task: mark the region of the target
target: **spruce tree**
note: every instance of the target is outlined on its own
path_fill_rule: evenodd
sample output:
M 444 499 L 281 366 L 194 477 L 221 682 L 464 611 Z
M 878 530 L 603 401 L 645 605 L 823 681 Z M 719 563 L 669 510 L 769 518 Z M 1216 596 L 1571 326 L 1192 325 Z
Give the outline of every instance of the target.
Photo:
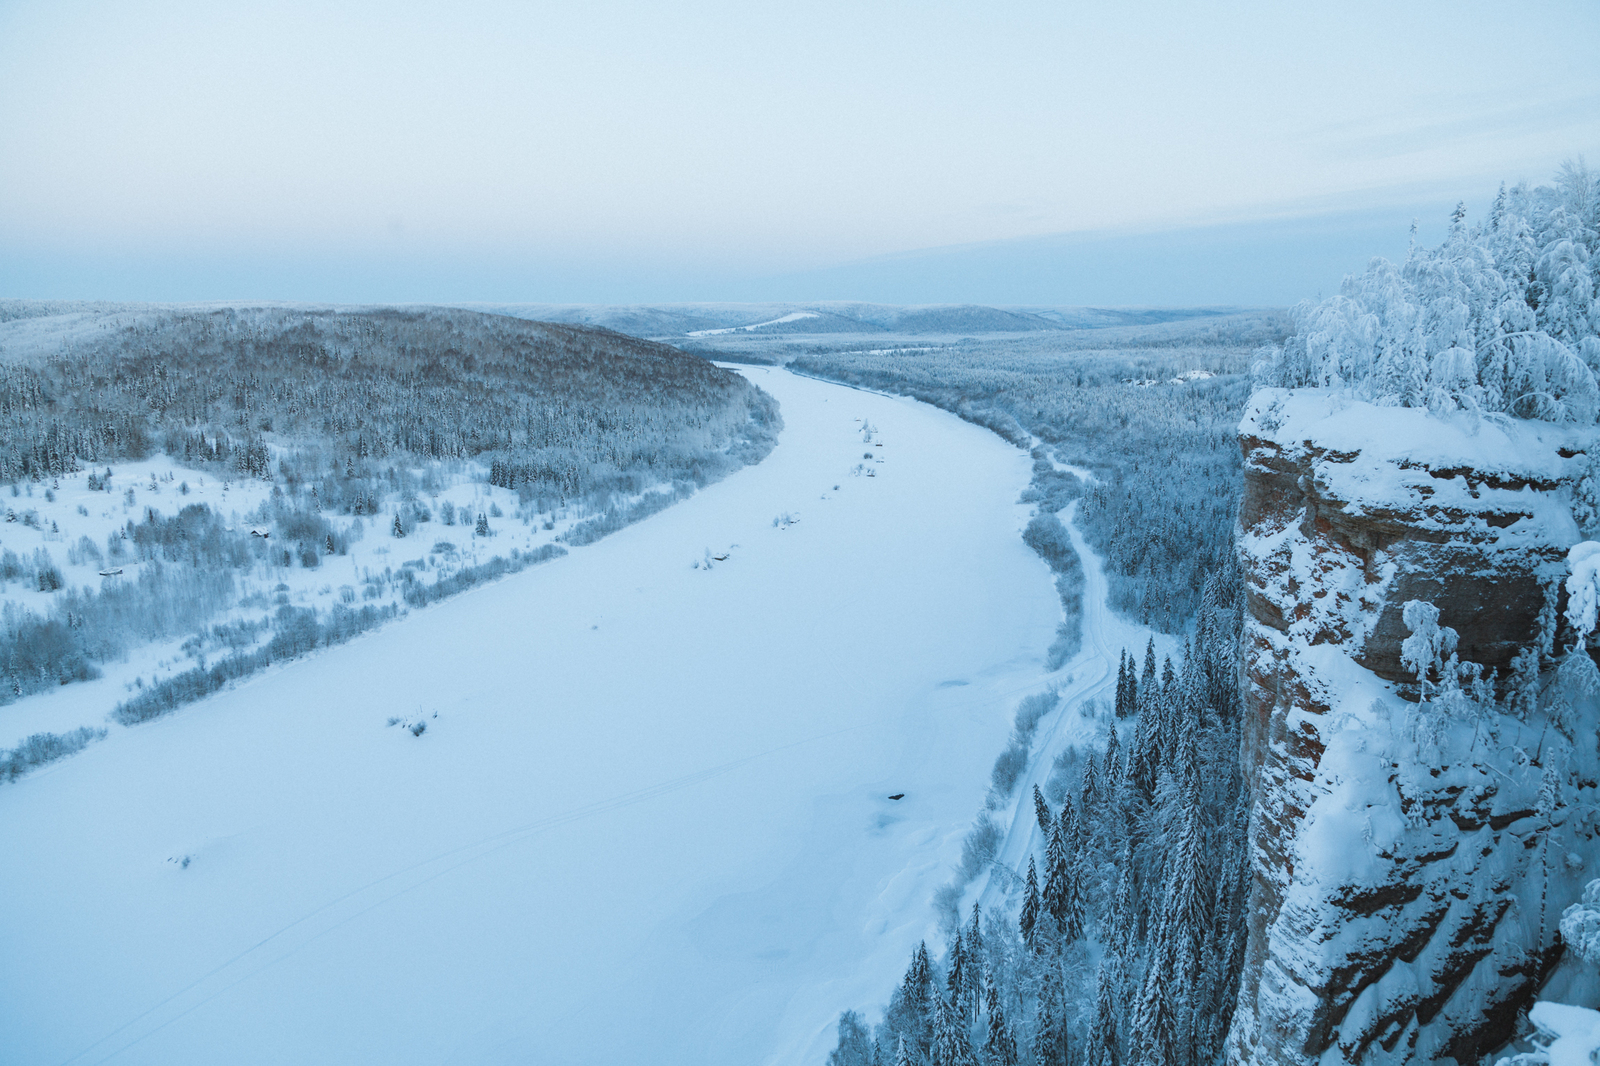
M 931 1054 L 932 1066 L 979 1066 L 966 1026 L 960 1019 L 958 1008 L 943 997 L 938 997 L 935 1010 L 933 1043 Z
M 1058 825 L 1062 846 L 1062 864 L 1057 902 L 1051 909 L 1064 940 L 1070 943 L 1082 938 L 1084 922 L 1079 873 L 1078 851 L 1081 843 L 1077 815 L 1070 797 L 1063 805 Z
M 1036 819 L 1042 833 L 1049 834 L 1054 820 L 1047 802 L 1043 796 L 1039 787 L 1036 783 L 1033 787 L 1033 796 L 1035 808 Z
M 1099 792 L 1099 759 L 1095 753 L 1091 752 L 1085 761 L 1079 796 L 1080 816 L 1088 816 L 1095 810 Z
M 1025 943 L 1030 947 L 1034 947 L 1037 922 L 1041 906 L 1041 899 L 1034 858 L 1030 855 L 1026 880 L 1025 894 L 1019 915 L 1019 930 Z
M 1065 913 L 1065 896 L 1069 874 L 1066 842 L 1063 837 L 1062 824 L 1058 820 L 1052 831 L 1046 853 L 1046 872 L 1042 898 L 1044 910 L 1050 914 L 1059 928 Z
M 986 983 L 985 995 L 988 1012 L 988 1030 L 983 1049 L 988 1066 L 1018 1066 L 1017 1048 L 1014 1036 L 1004 1014 L 998 986 L 992 977 Z
M 1116 862 L 1118 873 L 1117 889 L 1112 906 L 1108 949 L 1125 958 L 1129 957 L 1136 946 L 1138 927 L 1131 849 L 1125 839 Z
M 1137 686 L 1138 712 L 1142 714 L 1154 701 L 1159 694 L 1157 683 L 1157 665 L 1152 637 L 1148 639 L 1142 673 Z
M 1116 722 L 1112 721 L 1109 726 L 1107 743 L 1104 759 L 1105 772 L 1103 776 L 1105 784 L 1105 792 L 1108 797 L 1114 795 L 1121 781 L 1122 757 L 1121 747 Z
M 1068 1066 L 1065 1019 L 1063 1013 L 1060 977 L 1053 962 L 1046 966 L 1038 991 L 1032 1047 L 1035 1066 Z
M 1121 1062 L 1117 1029 L 1118 1012 L 1116 998 L 1121 983 L 1119 955 L 1109 951 L 1102 960 L 1097 973 L 1094 1019 L 1089 1030 L 1086 1066 L 1120 1066 Z
M 1134 662 L 1131 655 L 1128 661 L 1127 688 L 1127 711 L 1125 716 L 1137 713 L 1139 706 L 1139 687 L 1135 672 Z
M 1153 798 L 1160 768 L 1159 707 L 1147 700 L 1141 709 L 1128 755 L 1130 783 L 1142 801 L 1148 802 Z
M 1171 954 L 1163 931 L 1158 927 L 1154 937 L 1156 943 L 1135 1011 L 1132 1039 L 1137 1041 L 1134 1060 L 1140 1066 L 1173 1066 L 1179 1061 L 1173 1000 L 1174 978 Z
M 905 1038 L 902 1034 L 898 1040 L 895 1062 L 895 1066 L 915 1066 L 911 1053 L 907 1047 Z
M 983 939 L 981 929 L 981 907 L 975 900 L 966 935 L 966 951 L 968 963 L 962 992 L 964 1007 L 974 1021 L 979 1017 L 983 1005 L 982 988 L 982 977 L 985 967 L 983 960 Z
M 967 982 L 967 973 L 969 962 L 962 931 L 958 930 L 949 952 L 949 962 L 946 977 L 946 992 L 951 1003 L 964 1015 L 963 1004 L 963 995 Z
M 926 1053 L 930 1032 L 931 1011 L 934 994 L 932 966 L 924 943 L 919 943 L 900 986 L 893 994 L 884 1020 L 890 1031 L 910 1040 L 914 1054 L 921 1055 Z
M 1121 718 L 1126 717 L 1130 714 L 1129 683 L 1129 672 L 1127 651 L 1123 649 L 1120 654 L 1115 693 L 1114 718 Z

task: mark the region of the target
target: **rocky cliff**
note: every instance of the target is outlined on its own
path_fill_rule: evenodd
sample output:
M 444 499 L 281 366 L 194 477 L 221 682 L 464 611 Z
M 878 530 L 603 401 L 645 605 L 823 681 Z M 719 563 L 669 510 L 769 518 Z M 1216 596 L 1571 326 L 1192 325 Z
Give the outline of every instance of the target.
M 1581 473 L 1595 429 L 1374 406 L 1319 389 L 1259 389 L 1240 427 L 1247 471 L 1240 540 L 1248 592 L 1245 762 L 1253 777 L 1252 859 L 1254 876 L 1248 961 L 1229 1043 L 1230 1061 L 1268 1064 L 1476 1061 L 1510 1037 L 1519 1013 L 1560 953 L 1555 923 L 1587 878 L 1597 773 L 1592 705 L 1552 682 L 1566 550 L 1579 539 L 1566 486 Z M 1458 637 L 1458 657 L 1486 668 L 1480 681 L 1457 692 L 1436 667 L 1423 687 L 1402 660 L 1403 606 L 1414 599 L 1431 603 Z

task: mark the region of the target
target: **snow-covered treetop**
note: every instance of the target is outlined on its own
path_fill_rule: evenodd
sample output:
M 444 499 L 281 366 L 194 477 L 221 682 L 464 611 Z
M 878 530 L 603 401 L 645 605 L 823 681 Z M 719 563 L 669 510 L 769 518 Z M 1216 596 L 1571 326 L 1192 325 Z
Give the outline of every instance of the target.
M 1261 384 L 1282 387 L 1348 387 L 1365 399 L 1388 406 L 1426 407 L 1438 412 L 1463 410 L 1554 422 L 1594 423 L 1600 410 L 1600 215 L 1600 182 L 1581 164 L 1566 164 L 1553 185 L 1502 189 L 1486 222 L 1469 228 L 1463 207 L 1456 210 L 1448 238 L 1438 249 L 1413 248 L 1401 267 L 1378 257 L 1363 274 L 1347 276 L 1340 295 L 1295 309 L 1297 332 L 1281 347 L 1268 348 L 1256 370 Z

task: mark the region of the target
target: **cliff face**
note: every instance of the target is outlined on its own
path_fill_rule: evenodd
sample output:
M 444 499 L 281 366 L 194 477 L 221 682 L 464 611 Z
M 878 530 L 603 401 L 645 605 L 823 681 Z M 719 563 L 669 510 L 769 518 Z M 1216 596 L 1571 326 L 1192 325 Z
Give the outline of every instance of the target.
M 1510 1037 L 1517 1013 L 1559 954 L 1555 924 L 1590 872 L 1573 848 L 1591 837 L 1596 770 L 1591 703 L 1546 697 L 1537 708 L 1503 712 L 1464 700 L 1416 703 L 1416 677 L 1401 665 L 1402 607 L 1409 600 L 1429 600 L 1458 634 L 1460 658 L 1506 672 L 1518 651 L 1553 639 L 1566 549 L 1579 538 L 1561 482 L 1574 476 L 1594 429 L 1432 417 L 1425 410 L 1375 407 L 1317 390 L 1258 390 L 1240 428 L 1247 469 L 1240 538 L 1248 593 L 1245 762 L 1253 777 L 1252 857 L 1254 872 L 1249 955 L 1228 1049 L 1231 1062 L 1268 1064 L 1431 1061 L 1448 1056 L 1469 1064 Z

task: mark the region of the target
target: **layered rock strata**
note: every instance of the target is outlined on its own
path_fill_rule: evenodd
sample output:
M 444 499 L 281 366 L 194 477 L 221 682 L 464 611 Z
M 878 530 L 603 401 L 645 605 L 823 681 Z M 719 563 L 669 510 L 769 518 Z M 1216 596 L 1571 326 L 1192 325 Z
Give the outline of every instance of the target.
M 1418 679 L 1402 665 L 1403 604 L 1430 601 L 1459 636 L 1459 656 L 1506 675 L 1525 647 L 1560 647 L 1559 594 L 1566 550 L 1579 538 L 1565 486 L 1579 475 L 1594 429 L 1431 415 L 1424 410 L 1376 407 L 1321 390 L 1263 390 L 1254 395 L 1240 429 L 1247 473 L 1240 541 L 1248 594 L 1245 763 L 1253 777 L 1252 857 L 1254 877 L 1249 955 L 1228 1049 L 1234 1063 L 1289 1064 L 1456 1060 L 1471 1064 L 1509 1037 L 1519 1011 L 1560 953 L 1555 923 L 1586 877 L 1596 772 L 1591 706 L 1550 697 L 1532 711 L 1485 710 L 1465 700 L 1418 702 Z

